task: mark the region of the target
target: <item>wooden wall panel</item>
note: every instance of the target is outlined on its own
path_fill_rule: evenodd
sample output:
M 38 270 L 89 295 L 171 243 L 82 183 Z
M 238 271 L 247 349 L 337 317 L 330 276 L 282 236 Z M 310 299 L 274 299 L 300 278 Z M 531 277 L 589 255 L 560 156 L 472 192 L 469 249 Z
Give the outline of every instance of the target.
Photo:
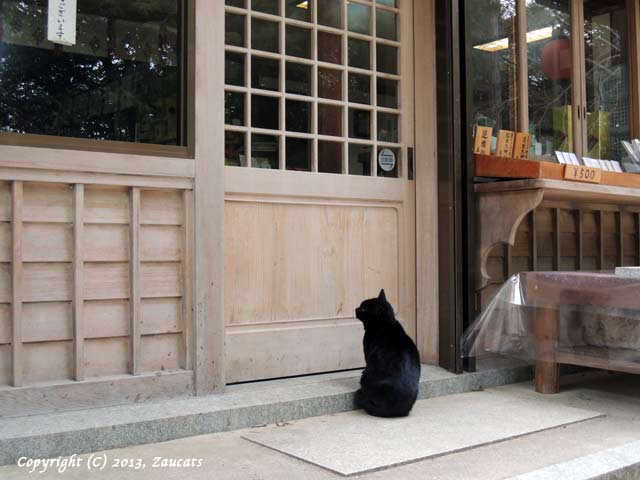
M 146 335 L 141 337 L 141 372 L 148 372 L 174 370 L 178 369 L 180 365 L 181 346 L 182 342 L 181 335 L 177 334 L 167 334 L 163 335 Z
M 9 304 L 0 304 L 0 345 L 7 344 L 11 343 L 12 332 L 11 321 L 11 310 Z
M 7 303 L 11 302 L 11 268 L 10 264 L 6 263 L 0 263 L 0 303 Z
M 73 344 L 69 341 L 64 342 L 25 343 L 23 347 L 24 363 L 24 377 L 26 383 L 36 383 L 71 379 L 73 374 Z
M 129 268 L 128 263 L 85 263 L 84 268 L 84 300 L 121 299 L 129 299 Z
M 85 372 L 87 377 L 95 377 L 124 374 L 128 373 L 128 343 L 130 341 L 126 338 L 109 338 L 107 339 L 89 339 L 85 340 Z
M 23 229 L 23 260 L 26 262 L 71 262 L 73 258 L 73 232 L 71 224 L 39 223 L 25 223 Z
M 11 219 L 11 186 L 9 182 L 0 181 L 0 222 L 9 222 Z
M 65 263 L 24 263 L 23 296 L 23 302 L 46 302 L 71 301 L 72 297 L 72 269 L 71 264 Z
M 10 223 L 6 222 L 0 222 L 0 262 L 11 262 L 11 228 Z
M 183 281 L 181 263 L 142 263 L 140 270 L 140 280 L 141 298 L 148 298 L 178 297 L 182 295 L 182 285 Z
M 389 207 L 359 207 L 332 205 L 303 205 L 271 203 L 227 202 L 225 209 L 225 284 L 234 287 L 225 289 L 225 318 L 228 325 L 308 319 L 352 318 L 361 300 L 377 294 L 383 285 L 391 302 L 397 306 L 399 273 L 399 222 L 397 209 Z
M 129 335 L 130 311 L 128 299 L 118 299 L 114 300 L 102 300 L 84 301 L 85 338 L 100 338 L 123 337 Z
M 178 333 L 184 330 L 182 314 L 182 300 L 179 298 L 162 298 L 152 299 L 146 298 L 141 301 L 141 334 L 145 335 L 171 333 Z
M 88 224 L 84 226 L 84 262 L 129 262 L 129 231 L 128 226 L 115 224 Z
M 102 224 L 129 224 L 129 197 L 128 188 L 94 186 L 87 186 L 85 192 L 84 222 L 89 224 L 93 223 Z
M 23 221 L 28 222 L 57 223 L 69 223 L 73 222 L 73 199 L 71 186 L 60 184 L 51 184 L 24 182 L 24 206 Z
M 183 242 L 182 240 L 183 232 L 181 228 L 177 226 L 154 226 L 148 225 L 141 228 L 140 251 L 141 261 L 146 262 L 177 262 L 181 260 L 183 255 Z
M 11 345 L 0 345 L 0 385 L 4 386 L 10 384 L 12 376 L 11 349 Z
M 44 303 L 23 303 L 23 342 L 41 342 L 73 340 L 72 310 L 70 302 L 48 302 Z
M 144 190 L 141 195 L 141 224 L 154 225 L 182 225 L 184 221 L 184 209 L 181 191 Z

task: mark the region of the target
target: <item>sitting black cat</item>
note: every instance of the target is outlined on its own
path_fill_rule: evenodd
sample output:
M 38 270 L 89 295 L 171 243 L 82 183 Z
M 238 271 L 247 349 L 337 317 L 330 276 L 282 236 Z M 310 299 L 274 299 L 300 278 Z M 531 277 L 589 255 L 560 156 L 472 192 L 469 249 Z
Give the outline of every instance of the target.
M 365 333 L 363 342 L 366 365 L 360 380 L 361 389 L 356 392 L 355 403 L 371 415 L 382 417 L 403 417 L 409 415 L 418 395 L 419 381 L 421 368 L 418 351 L 413 341 L 405 332 L 401 324 L 396 320 L 392 306 L 387 302 L 384 290 L 382 290 L 377 298 L 366 300 L 356 310 L 356 316 L 364 325 Z

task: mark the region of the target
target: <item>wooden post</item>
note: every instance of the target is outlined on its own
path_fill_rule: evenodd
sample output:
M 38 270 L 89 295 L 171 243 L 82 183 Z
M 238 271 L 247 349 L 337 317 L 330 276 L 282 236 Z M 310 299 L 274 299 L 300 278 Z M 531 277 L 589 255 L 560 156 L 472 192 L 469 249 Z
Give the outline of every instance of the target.
M 582 210 L 578 209 L 579 210 L 575 210 L 576 220 L 576 235 L 577 249 L 576 253 L 577 257 L 577 269 L 582 271 L 584 262 L 584 231 Z
M 22 237 L 23 239 L 23 182 L 15 180 L 12 184 L 12 306 L 11 310 L 12 314 L 12 367 L 13 387 L 19 387 L 23 385 L 23 361 L 22 296 L 23 270 Z
M 533 210 L 530 214 L 529 220 L 530 224 L 530 250 L 531 254 L 530 261 L 530 265 L 531 271 L 538 271 L 537 241 L 537 229 L 536 214 L 536 210 Z
M 604 267 L 604 230 L 603 211 L 599 210 L 597 212 L 598 236 L 598 261 L 597 265 L 599 270 L 602 270 Z
M 535 327 L 536 343 L 536 357 L 535 388 L 538 393 L 549 394 L 558 393 L 559 389 L 559 365 L 555 362 L 558 334 L 558 310 L 551 308 L 536 308 L 536 323 Z
M 84 280 L 83 276 L 84 264 L 83 235 L 84 221 L 83 217 L 84 205 L 84 184 L 76 184 L 74 191 L 74 252 L 73 265 L 74 271 L 73 294 L 73 327 L 74 349 L 74 377 L 76 381 L 81 381 L 85 379 L 84 368 L 84 343 L 83 312 L 84 300 L 83 296 Z
M 140 374 L 140 267 L 140 189 L 136 187 L 132 187 L 130 194 L 130 322 L 129 367 L 131 374 L 136 375 Z
M 553 218 L 554 222 L 554 270 L 559 271 L 561 270 L 561 234 L 560 211 L 559 207 L 553 210 L 554 214 Z
M 618 266 L 624 266 L 624 245 L 623 212 L 619 210 L 616 214 L 617 225 L 618 235 Z

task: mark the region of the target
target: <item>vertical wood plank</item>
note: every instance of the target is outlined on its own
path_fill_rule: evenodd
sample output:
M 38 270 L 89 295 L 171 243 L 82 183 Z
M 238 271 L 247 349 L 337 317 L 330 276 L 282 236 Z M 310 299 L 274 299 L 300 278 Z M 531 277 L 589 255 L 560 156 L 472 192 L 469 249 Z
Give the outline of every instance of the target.
M 616 214 L 616 222 L 618 238 L 617 253 L 617 266 L 624 266 L 624 237 L 622 212 L 618 211 Z
M 640 6 L 637 1 L 628 1 L 627 6 L 629 10 L 629 39 L 630 63 L 629 61 L 631 79 L 630 86 L 631 107 L 629 110 L 631 118 L 631 130 L 632 138 L 638 138 L 640 135 Z
M 12 184 L 12 292 L 12 378 L 14 387 L 19 387 L 23 385 L 23 371 L 24 361 L 23 357 L 22 332 L 22 299 L 23 265 L 22 243 L 23 235 L 23 182 L 15 180 Z
M 83 262 L 84 256 L 83 244 L 84 212 L 84 185 L 76 184 L 74 190 L 74 256 L 73 265 L 74 271 L 73 314 L 74 361 L 74 377 L 76 381 L 81 381 L 85 379 L 84 366 L 84 333 L 83 314 L 84 300 L 83 296 L 84 282 L 84 266 Z
M 193 368 L 193 347 L 194 343 L 193 334 L 193 285 L 194 269 L 193 271 L 194 251 L 193 247 L 194 241 L 194 210 L 193 208 L 194 196 L 192 191 L 188 190 L 183 193 L 184 208 L 183 257 L 183 267 L 184 283 L 182 304 L 183 308 L 183 339 L 184 357 L 182 360 L 182 368 L 189 370 Z
M 131 323 L 130 330 L 129 355 L 129 366 L 131 374 L 136 375 L 140 374 L 140 188 L 133 187 L 130 192 L 130 318 Z
M 530 247 L 530 267 L 531 271 L 538 271 L 537 239 L 537 230 L 536 211 L 534 210 L 530 213 L 529 217 Z
M 578 209 L 579 210 L 575 210 L 576 224 L 576 244 L 577 266 L 578 270 L 582 270 L 584 263 L 583 259 L 584 255 L 584 231 L 582 210 Z
M 602 270 L 604 265 L 604 232 L 603 211 L 598 210 L 596 216 L 598 227 L 598 252 L 597 265 L 599 270 Z
M 553 228 L 554 238 L 554 270 L 559 271 L 561 268 L 561 232 L 560 211 L 559 207 L 553 210 L 553 220 L 554 224 Z
M 196 75 L 195 96 L 199 99 L 195 112 L 196 147 L 195 206 L 195 317 L 194 321 L 196 362 L 194 367 L 196 394 L 200 395 L 225 391 L 225 370 L 224 279 L 224 164 L 224 85 L 224 70 L 219 66 L 224 64 L 224 51 L 220 48 L 209 49 L 199 48 L 196 52 Z M 196 45 L 224 45 L 224 1 L 196 0 Z
M 513 248 L 510 244 L 506 244 L 504 250 L 505 261 L 504 264 L 504 275 L 506 279 L 510 278 L 513 273 L 513 269 L 512 252 Z

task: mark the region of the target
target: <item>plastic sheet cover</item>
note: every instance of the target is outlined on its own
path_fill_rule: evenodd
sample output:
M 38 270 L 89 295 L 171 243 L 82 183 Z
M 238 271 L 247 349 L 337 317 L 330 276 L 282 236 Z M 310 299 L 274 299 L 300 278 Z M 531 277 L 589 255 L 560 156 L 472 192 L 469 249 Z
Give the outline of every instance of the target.
M 618 369 L 633 371 L 640 368 L 640 279 L 617 276 L 612 274 L 567 272 L 519 273 L 508 280 L 483 312 L 464 334 L 462 341 L 462 356 L 479 358 L 496 354 L 529 362 L 540 361 L 596 366 L 606 368 L 614 363 Z

